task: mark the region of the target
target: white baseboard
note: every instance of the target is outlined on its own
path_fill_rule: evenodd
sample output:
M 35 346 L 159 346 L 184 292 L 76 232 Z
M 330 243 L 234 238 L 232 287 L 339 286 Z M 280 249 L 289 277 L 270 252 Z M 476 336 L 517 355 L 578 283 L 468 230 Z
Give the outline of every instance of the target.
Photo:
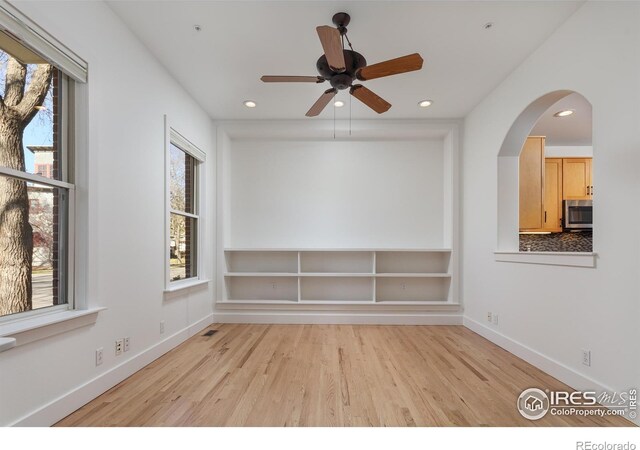
M 193 324 L 177 332 L 151 347 L 136 355 L 69 392 L 43 406 L 11 424 L 10 426 L 50 426 L 108 390 L 200 331 L 213 323 L 213 314 L 209 314 Z
M 478 334 L 511 353 L 522 359 L 574 389 L 577 390 L 590 390 L 616 392 L 616 390 L 580 373 L 558 361 L 548 357 L 541 353 L 492 329 L 466 316 L 463 319 L 463 325 Z M 632 422 L 640 425 L 640 421 L 638 418 Z M 531 386 L 534 387 L 545 388 L 542 386 Z
M 396 314 L 339 313 L 329 313 L 315 312 L 307 314 L 301 313 L 291 313 L 260 311 L 215 311 L 215 323 L 248 323 L 271 324 L 356 324 L 379 325 L 462 325 L 462 314 L 436 314 L 432 313 Z

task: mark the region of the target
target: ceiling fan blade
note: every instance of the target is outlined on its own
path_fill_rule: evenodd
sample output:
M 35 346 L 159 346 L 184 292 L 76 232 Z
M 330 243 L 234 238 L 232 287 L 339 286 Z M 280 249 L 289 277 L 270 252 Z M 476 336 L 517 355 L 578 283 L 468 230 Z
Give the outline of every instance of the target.
M 269 83 L 272 82 L 299 82 L 320 83 L 325 82 L 324 78 L 317 76 L 274 76 L 266 75 L 261 77 L 261 81 Z
M 357 78 L 360 80 L 368 80 L 419 70 L 423 67 L 423 58 L 417 53 L 374 64 L 363 68 L 357 73 Z
M 318 26 L 316 29 L 322 45 L 328 63 L 331 69 L 335 72 L 342 72 L 346 70 L 346 67 L 343 50 L 341 39 L 341 35 L 339 30 L 330 26 Z
M 350 91 L 351 95 L 355 97 L 363 103 L 372 109 L 379 114 L 383 113 L 389 110 L 392 105 L 365 87 L 361 85 L 354 85 Z
M 333 88 L 324 92 L 320 97 L 314 104 L 306 114 L 307 117 L 313 117 L 319 115 L 327 105 L 333 98 L 337 93 L 337 89 Z

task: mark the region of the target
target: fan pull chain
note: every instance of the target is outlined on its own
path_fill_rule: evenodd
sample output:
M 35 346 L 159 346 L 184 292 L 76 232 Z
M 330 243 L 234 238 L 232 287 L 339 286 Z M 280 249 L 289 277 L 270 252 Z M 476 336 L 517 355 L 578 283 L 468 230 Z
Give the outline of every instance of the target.
M 351 109 L 352 101 L 352 95 L 349 95 L 349 136 L 351 136 L 352 128 L 351 124 L 352 120 L 352 107 Z
M 333 138 L 335 141 L 336 135 L 336 109 L 335 105 L 331 105 L 333 106 Z M 333 102 L 333 98 L 331 101 Z

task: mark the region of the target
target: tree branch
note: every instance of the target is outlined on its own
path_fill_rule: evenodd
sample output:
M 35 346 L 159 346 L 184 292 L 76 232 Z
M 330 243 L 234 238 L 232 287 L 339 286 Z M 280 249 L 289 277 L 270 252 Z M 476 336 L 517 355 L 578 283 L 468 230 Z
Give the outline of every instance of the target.
M 28 124 L 38 112 L 37 106 L 42 106 L 50 87 L 53 73 L 53 66 L 48 64 L 39 64 L 32 76 L 31 80 L 22 100 L 15 108 L 22 118 L 24 124 Z
M 6 70 L 5 97 L 4 101 L 7 106 L 16 106 L 23 98 L 26 79 L 27 70 L 26 66 L 14 58 L 13 57 L 9 57 Z

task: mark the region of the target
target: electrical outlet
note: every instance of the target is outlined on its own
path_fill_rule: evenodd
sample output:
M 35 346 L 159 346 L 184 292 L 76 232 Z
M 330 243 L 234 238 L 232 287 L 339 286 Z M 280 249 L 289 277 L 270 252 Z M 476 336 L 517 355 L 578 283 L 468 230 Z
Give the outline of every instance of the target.
M 492 317 L 492 323 L 495 325 L 499 325 L 499 315 L 497 314 L 493 314 Z
M 124 345 L 123 350 L 124 352 L 128 352 L 130 347 L 130 339 L 129 337 L 125 337 L 124 340 Z
M 583 348 L 582 353 L 582 364 L 587 366 L 591 366 L 591 354 L 590 350 L 584 350 Z
M 276 290 L 277 288 L 277 283 L 273 282 L 275 283 L 272 283 L 272 289 Z
M 490 324 L 492 321 L 492 314 L 491 312 L 487 312 L 487 320 Z
M 103 349 L 102 347 L 97 349 L 96 348 L 95 361 L 96 366 L 98 366 L 102 364 L 103 362 Z
M 123 350 L 123 339 L 119 339 L 115 341 L 115 355 L 118 356 L 122 354 Z
M 160 324 L 160 334 L 164 334 L 165 330 L 165 321 L 161 321 Z
M 403 283 L 401 285 L 402 290 L 406 290 L 406 285 L 407 284 Z

